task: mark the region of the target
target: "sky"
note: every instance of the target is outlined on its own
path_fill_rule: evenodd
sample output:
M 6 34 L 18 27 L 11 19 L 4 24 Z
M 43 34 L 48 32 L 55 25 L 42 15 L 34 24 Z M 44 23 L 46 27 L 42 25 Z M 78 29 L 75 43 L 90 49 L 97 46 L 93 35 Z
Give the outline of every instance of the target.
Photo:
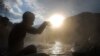
M 40 24 L 44 21 L 46 20 L 44 19 L 48 19 L 49 16 L 56 13 L 63 14 L 67 15 L 66 16 L 66 17 L 78 14 L 78 13 L 87 12 L 98 12 L 99 14 L 100 10 L 100 5 L 99 7 L 100 3 L 100 0 L 3 0 L 4 6 L 4 8 L 7 8 L 7 12 L 5 11 L 2 13 L 0 13 L 1 14 L 3 14 L 5 16 L 9 17 L 10 21 L 14 23 L 19 22 L 22 20 L 23 19 L 21 19 L 24 12 L 26 11 L 30 11 L 36 15 L 35 25 L 36 23 L 36 25 Z

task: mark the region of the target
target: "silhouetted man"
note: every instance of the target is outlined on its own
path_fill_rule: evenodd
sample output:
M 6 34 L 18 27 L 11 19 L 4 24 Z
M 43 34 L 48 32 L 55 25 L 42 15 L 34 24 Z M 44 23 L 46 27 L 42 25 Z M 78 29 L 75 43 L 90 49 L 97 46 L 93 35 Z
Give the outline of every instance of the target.
M 35 19 L 35 15 L 32 13 L 28 11 L 24 13 L 23 16 L 23 21 L 20 23 L 15 25 L 12 30 L 9 37 L 8 42 L 9 48 L 8 46 L 9 51 L 8 51 L 10 56 L 14 56 L 20 51 L 23 49 L 24 42 L 24 38 L 25 38 L 27 32 L 33 34 L 39 34 L 43 31 L 47 24 L 45 21 L 38 29 L 37 29 L 33 27 L 32 26 Z

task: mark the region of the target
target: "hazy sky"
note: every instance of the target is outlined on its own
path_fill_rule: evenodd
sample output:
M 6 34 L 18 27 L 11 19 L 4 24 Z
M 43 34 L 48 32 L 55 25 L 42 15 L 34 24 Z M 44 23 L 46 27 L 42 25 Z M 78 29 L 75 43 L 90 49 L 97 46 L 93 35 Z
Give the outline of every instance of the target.
M 88 12 L 86 11 L 91 12 L 100 12 L 100 0 L 5 0 L 4 3 L 5 3 L 5 7 L 7 7 L 8 8 L 11 15 L 8 16 L 12 22 L 16 22 L 21 21 L 22 14 L 26 11 L 30 11 L 36 14 L 36 22 L 34 23 L 38 24 L 44 20 L 42 19 L 47 19 L 49 15 L 50 16 L 52 14 L 57 13 L 61 13 L 67 15 L 65 16 L 69 15 L 67 16 L 72 15 L 73 15 L 83 12 Z

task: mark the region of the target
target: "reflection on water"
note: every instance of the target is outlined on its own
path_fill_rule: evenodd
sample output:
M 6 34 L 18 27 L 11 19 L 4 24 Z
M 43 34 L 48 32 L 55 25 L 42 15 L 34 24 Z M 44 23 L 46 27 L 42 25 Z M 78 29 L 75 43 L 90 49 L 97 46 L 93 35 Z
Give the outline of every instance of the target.
M 61 54 L 62 50 L 62 44 L 60 42 L 56 41 L 55 40 L 55 44 L 52 46 L 51 51 L 52 54 Z
M 40 46 L 42 45 L 39 45 L 40 49 L 39 47 L 39 52 L 41 52 L 49 54 L 51 56 L 71 56 L 71 53 L 70 48 L 72 48 L 68 45 L 65 45 L 58 41 L 56 41 L 52 44 L 48 44 L 48 43 L 44 45 Z

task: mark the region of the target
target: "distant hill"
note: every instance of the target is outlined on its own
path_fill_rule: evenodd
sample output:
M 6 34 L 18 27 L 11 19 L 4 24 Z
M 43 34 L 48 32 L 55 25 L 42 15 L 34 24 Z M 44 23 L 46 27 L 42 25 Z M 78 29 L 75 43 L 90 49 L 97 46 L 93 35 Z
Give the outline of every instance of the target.
M 68 43 L 72 43 L 76 49 L 76 50 L 80 51 L 78 50 L 81 50 L 85 51 L 87 48 L 87 50 L 91 47 L 95 45 L 100 47 L 100 42 L 99 44 L 100 40 L 100 13 L 92 13 L 88 12 L 84 12 L 82 13 L 81 13 L 77 15 L 69 17 L 65 20 L 65 26 L 64 24 L 66 31 L 66 40 L 64 40 Z

